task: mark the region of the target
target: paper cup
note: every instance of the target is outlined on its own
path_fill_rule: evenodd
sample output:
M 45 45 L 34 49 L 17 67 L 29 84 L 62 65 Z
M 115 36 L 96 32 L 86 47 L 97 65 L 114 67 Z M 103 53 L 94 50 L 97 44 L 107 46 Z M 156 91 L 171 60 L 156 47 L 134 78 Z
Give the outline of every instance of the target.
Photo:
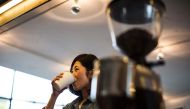
M 75 80 L 75 78 L 72 73 L 68 72 L 64 72 L 63 76 L 62 77 L 62 78 L 58 79 L 60 80 L 57 80 L 52 83 L 54 88 L 58 91 L 59 91 L 73 83 Z

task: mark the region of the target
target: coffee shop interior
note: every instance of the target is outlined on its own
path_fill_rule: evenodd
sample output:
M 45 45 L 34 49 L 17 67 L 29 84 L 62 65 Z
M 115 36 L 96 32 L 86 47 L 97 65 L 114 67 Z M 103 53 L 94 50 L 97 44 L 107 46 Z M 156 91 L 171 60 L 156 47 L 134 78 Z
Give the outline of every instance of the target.
M 113 31 L 110 31 L 110 24 L 107 12 L 110 1 L 123 1 L 121 0 L 1 0 L 0 3 L 0 109 L 42 109 L 47 103 L 52 91 L 51 80 L 61 72 L 67 71 L 70 69 L 70 65 L 75 56 L 82 53 L 90 53 L 94 54 L 101 59 L 117 56 L 123 57 L 126 54 L 114 47 Z M 190 19 L 189 7 L 190 1 L 188 0 L 162 0 L 165 6 L 161 21 L 161 32 L 158 38 L 157 44 L 145 57 L 147 61 L 163 61 L 162 65 L 151 67 L 152 70 L 159 76 L 162 88 L 162 95 L 165 105 L 165 109 L 190 109 L 190 82 L 188 82 L 190 77 Z M 55 109 L 62 109 L 62 107 L 76 98 L 76 96 L 70 93 L 67 88 L 59 97 L 56 103 Z M 136 49 L 132 47 L 128 47 L 133 51 Z M 158 1 L 156 0 L 142 0 L 143 1 Z M 132 1 L 130 0 L 122 0 L 125 1 Z M 137 2 L 141 0 L 135 0 Z

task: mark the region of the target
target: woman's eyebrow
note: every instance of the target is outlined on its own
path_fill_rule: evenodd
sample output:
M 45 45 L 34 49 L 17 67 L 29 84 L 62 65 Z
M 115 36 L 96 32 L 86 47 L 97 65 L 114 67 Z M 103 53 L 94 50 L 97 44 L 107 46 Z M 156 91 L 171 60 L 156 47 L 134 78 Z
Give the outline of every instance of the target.
M 78 67 L 76 64 L 75 68 Z
M 74 69 L 77 69 L 78 66 L 74 66 L 72 69 L 72 72 L 76 70 Z

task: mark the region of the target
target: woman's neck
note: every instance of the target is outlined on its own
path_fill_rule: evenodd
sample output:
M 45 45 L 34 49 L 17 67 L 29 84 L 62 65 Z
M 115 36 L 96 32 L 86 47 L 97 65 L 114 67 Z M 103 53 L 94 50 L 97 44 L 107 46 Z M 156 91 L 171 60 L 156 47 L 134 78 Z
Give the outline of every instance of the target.
M 82 92 L 82 95 L 83 99 L 87 99 L 89 96 L 89 94 L 88 89 L 84 89 L 80 92 Z

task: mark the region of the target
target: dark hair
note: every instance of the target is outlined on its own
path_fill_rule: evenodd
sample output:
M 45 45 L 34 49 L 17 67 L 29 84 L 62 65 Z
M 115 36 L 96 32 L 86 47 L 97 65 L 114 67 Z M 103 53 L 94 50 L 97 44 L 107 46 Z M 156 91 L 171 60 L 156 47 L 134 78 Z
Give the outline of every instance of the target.
M 99 59 L 94 55 L 92 54 L 81 54 L 77 56 L 77 58 L 76 56 L 72 62 L 70 69 L 70 72 L 72 72 L 72 68 L 76 61 L 79 61 L 82 65 L 83 66 L 86 68 L 87 72 L 93 70 L 94 66 L 94 61 Z M 75 91 L 72 86 L 71 84 L 69 87 L 70 92 L 76 95 L 81 96 L 82 96 L 82 95 L 81 91 Z

